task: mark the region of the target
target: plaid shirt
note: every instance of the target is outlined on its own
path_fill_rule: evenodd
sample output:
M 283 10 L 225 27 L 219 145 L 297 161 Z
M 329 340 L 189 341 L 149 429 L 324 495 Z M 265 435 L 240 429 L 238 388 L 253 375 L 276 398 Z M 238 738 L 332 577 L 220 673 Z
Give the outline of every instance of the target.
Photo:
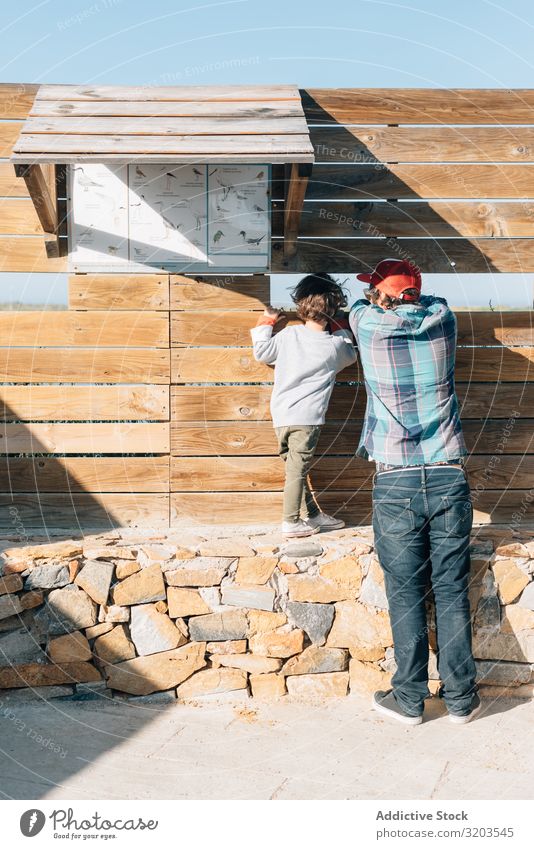
M 350 324 L 357 341 L 367 392 L 367 409 L 358 452 L 360 456 L 396 466 L 420 465 L 458 459 L 466 454 L 454 385 L 454 369 L 456 338 L 456 318 L 444 299 L 431 296 L 422 296 L 419 304 L 405 304 L 394 310 L 385 310 L 364 300 L 357 301 L 350 311 Z

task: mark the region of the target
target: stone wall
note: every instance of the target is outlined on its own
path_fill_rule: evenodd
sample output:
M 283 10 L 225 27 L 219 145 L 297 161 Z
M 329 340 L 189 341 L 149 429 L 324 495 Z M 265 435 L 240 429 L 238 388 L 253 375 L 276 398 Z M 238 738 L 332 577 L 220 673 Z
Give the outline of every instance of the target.
M 279 535 L 269 532 L 245 536 L 220 529 L 215 532 L 154 535 L 128 531 L 55 542 L 1 542 L 0 613 L 0 688 L 11 697 L 138 698 L 190 701 L 227 698 L 276 698 L 286 694 L 311 700 L 386 687 L 395 665 L 381 569 L 374 554 L 371 529 L 347 529 L 281 545 Z M 534 537 L 524 532 L 521 541 L 495 529 L 480 529 L 474 537 L 471 589 L 475 649 L 482 692 L 492 697 L 507 694 L 530 698 L 534 689 Z M 439 687 L 436 659 L 431 653 L 431 689 L 435 693 Z M 429 604 L 430 644 L 435 647 L 432 611 Z

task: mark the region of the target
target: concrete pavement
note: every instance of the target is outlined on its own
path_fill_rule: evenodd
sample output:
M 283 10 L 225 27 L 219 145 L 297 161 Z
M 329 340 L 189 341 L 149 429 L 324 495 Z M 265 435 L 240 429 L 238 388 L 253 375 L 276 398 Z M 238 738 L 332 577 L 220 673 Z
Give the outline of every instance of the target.
M 57 699 L 44 703 L 2 703 L 0 730 L 0 787 L 3 798 L 26 799 L 425 799 L 532 799 L 534 783 L 534 704 L 507 699 L 486 703 L 483 717 L 465 727 L 451 725 L 437 700 L 428 702 L 423 725 L 414 728 L 397 725 L 370 712 L 367 698 L 354 696 L 325 704 L 309 705 L 286 698 L 276 703 L 206 703 L 201 705 L 129 703 L 103 700 L 77 701 Z

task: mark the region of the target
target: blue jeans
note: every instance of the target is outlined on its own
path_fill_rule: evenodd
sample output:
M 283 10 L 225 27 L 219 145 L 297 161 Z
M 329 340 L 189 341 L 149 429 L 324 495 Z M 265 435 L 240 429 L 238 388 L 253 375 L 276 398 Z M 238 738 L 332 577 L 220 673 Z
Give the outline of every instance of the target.
M 373 523 L 376 551 L 385 576 L 385 586 L 391 621 L 397 670 L 392 680 L 394 696 L 404 710 L 414 716 L 422 713 L 428 691 L 428 664 L 429 654 L 426 603 L 432 590 L 435 599 L 439 673 L 442 684 L 442 695 L 450 711 L 454 713 L 469 712 L 475 691 L 475 667 L 471 646 L 471 629 L 468 587 L 470 564 L 470 533 L 472 525 L 472 510 L 469 487 L 464 471 L 453 466 L 420 467 L 384 472 L 375 475 L 373 495 Z

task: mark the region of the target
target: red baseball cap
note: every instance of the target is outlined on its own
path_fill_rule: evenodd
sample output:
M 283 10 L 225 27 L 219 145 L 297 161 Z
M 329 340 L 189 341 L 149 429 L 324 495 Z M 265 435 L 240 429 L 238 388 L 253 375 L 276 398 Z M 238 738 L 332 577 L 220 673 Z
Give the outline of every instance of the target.
M 422 285 L 420 269 L 407 260 L 385 259 L 378 263 L 375 269 L 371 272 L 358 274 L 357 279 L 370 284 L 389 296 L 399 298 L 406 289 L 415 288 L 420 294 Z M 406 296 L 405 301 L 413 300 Z

